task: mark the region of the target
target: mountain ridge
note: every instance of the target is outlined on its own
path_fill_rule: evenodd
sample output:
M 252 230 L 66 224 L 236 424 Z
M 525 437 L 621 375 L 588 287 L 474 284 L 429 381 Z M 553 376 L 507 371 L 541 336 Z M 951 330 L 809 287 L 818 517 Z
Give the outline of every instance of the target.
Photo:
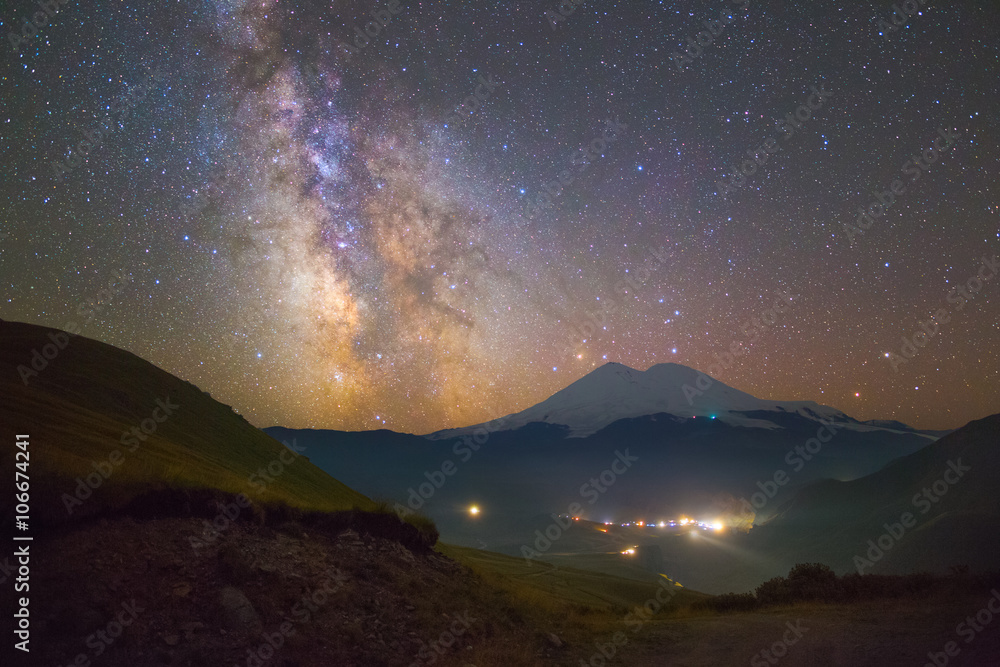
M 821 423 L 825 420 L 833 421 L 853 430 L 865 432 L 883 430 L 903 431 L 918 434 L 933 442 L 935 435 L 919 431 L 897 422 L 858 421 L 837 408 L 808 400 L 776 400 L 762 399 L 732 387 L 693 368 L 673 362 L 656 364 L 643 371 L 615 362 L 607 362 L 533 406 L 501 418 L 506 430 L 516 429 L 536 421 L 569 427 L 569 437 L 579 438 L 591 435 L 619 420 L 665 414 L 681 418 L 704 417 L 716 419 L 733 426 L 770 429 L 782 428 L 778 423 L 762 417 L 747 415 L 753 412 L 795 413 Z M 464 436 L 484 427 L 484 423 L 437 431 L 423 436 L 433 440 Z

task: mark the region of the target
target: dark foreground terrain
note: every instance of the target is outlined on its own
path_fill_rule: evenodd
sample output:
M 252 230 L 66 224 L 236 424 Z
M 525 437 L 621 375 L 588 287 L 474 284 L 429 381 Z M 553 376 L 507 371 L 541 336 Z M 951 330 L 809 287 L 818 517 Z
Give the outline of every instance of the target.
M 734 612 L 718 611 L 720 600 L 668 585 L 541 565 L 486 552 L 448 547 L 431 550 L 365 531 L 361 522 L 267 519 L 259 515 L 239 520 L 214 533 L 205 529 L 205 517 L 138 518 L 122 515 L 48 533 L 34 545 L 35 597 L 31 665 L 273 665 L 283 667 L 333 665 L 650 665 L 924 665 L 932 652 L 942 661 L 952 641 L 950 665 L 1000 665 L 1000 619 L 988 607 L 1000 610 L 1000 593 L 984 579 L 953 577 L 929 579 L 925 588 L 905 595 L 849 603 L 795 602 Z

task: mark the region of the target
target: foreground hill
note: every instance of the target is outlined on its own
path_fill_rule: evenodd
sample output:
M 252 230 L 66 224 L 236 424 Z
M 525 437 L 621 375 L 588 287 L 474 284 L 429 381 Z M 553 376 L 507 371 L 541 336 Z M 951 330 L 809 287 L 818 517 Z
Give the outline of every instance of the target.
M 0 321 L 0 426 L 4 443 L 14 443 L 16 434 L 30 435 L 31 507 L 34 524 L 86 517 L 124 504 L 153 485 L 212 488 L 246 494 L 261 502 L 283 502 L 297 507 L 331 510 L 370 506 L 372 502 L 248 423 L 245 419 L 194 386 L 132 354 L 97 341 L 40 326 Z M 0 456 L 4 478 L 13 479 L 14 447 L 6 446 Z M 5 519 L 9 520 L 14 508 L 5 504 Z
M 990 590 L 956 590 L 855 604 L 803 603 L 734 614 L 703 612 L 691 606 L 704 596 L 650 581 L 547 566 L 476 550 L 446 547 L 439 553 L 412 552 L 393 540 L 293 520 L 280 523 L 238 521 L 205 546 L 193 551 L 188 537 L 204 530 L 201 518 L 165 516 L 140 520 L 121 514 L 84 527 L 50 532 L 33 545 L 33 652 L 29 660 L 4 662 L 13 665 L 201 666 L 218 665 L 301 667 L 402 667 L 424 665 L 493 667 L 598 664 L 637 666 L 767 664 L 761 652 L 788 649 L 780 664 L 795 666 L 833 665 L 872 666 L 918 664 L 956 638 L 955 624 L 980 611 L 993 598 Z M 963 664 L 989 665 L 1000 649 L 1000 634 L 986 631 L 961 648 Z
M 237 520 L 213 538 L 194 544 L 191 537 L 204 535 L 203 517 L 161 515 L 139 520 L 126 513 L 80 528 L 50 532 L 34 543 L 32 654 L 26 665 L 251 665 L 368 667 L 425 664 L 491 666 L 573 664 L 573 655 L 588 650 L 585 639 L 628 605 L 638 605 L 655 594 L 656 584 L 564 570 L 551 577 L 503 585 L 518 578 L 519 561 L 506 566 L 498 555 L 488 557 L 488 579 L 440 554 L 409 550 L 394 540 L 349 530 L 327 530 L 321 522 Z M 689 601 L 697 595 L 685 593 L 676 599 Z

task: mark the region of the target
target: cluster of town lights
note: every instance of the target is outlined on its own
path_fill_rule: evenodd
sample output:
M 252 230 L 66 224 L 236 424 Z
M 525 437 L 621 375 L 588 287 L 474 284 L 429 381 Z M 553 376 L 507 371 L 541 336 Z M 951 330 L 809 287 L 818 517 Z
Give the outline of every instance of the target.
M 695 527 L 707 530 L 723 531 L 724 524 L 717 520 L 712 522 L 700 521 L 684 517 L 677 520 L 654 522 L 646 522 L 642 520 L 631 522 L 626 522 L 619 524 L 622 527 L 656 528 L 677 527 Z M 605 527 L 615 525 L 613 522 L 604 522 Z
M 598 528 L 599 531 L 608 533 L 607 527 L 618 526 L 625 528 L 631 527 L 644 528 L 674 528 L 679 527 L 683 528 L 709 530 L 720 532 L 725 529 L 725 525 L 721 520 L 707 521 L 700 521 L 686 517 L 682 517 L 676 520 L 653 522 L 648 522 L 641 520 L 630 522 L 617 523 L 608 521 L 603 522 L 604 528 Z M 635 547 L 622 551 L 622 555 L 634 555 Z M 580 517 L 569 515 L 560 515 L 560 518 L 565 516 L 573 521 L 580 521 Z
M 683 527 L 700 528 L 704 530 L 709 530 L 722 531 L 725 525 L 720 521 L 709 522 L 699 521 L 685 517 L 675 521 L 646 522 L 644 521 L 626 522 L 619 525 L 622 527 L 643 527 L 650 528 Z M 638 546 L 633 546 L 620 552 L 622 555 L 629 556 L 635 555 Z M 616 524 L 611 522 L 605 522 L 604 526 L 612 526 Z

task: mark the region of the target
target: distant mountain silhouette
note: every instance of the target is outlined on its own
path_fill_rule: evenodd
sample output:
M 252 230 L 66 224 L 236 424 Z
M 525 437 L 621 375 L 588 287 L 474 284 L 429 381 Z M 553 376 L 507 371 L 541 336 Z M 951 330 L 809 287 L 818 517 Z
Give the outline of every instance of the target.
M 827 480 L 806 487 L 781 507 L 774 519 L 752 531 L 752 545 L 765 551 L 788 556 L 784 560 L 810 561 L 819 559 L 837 569 L 882 573 L 902 573 L 914 571 L 945 571 L 952 566 L 967 565 L 978 571 L 1000 567 L 997 536 L 1000 532 L 1000 414 L 972 422 L 918 452 L 899 459 L 866 477 L 846 482 Z M 912 516 L 910 527 L 900 517 Z

